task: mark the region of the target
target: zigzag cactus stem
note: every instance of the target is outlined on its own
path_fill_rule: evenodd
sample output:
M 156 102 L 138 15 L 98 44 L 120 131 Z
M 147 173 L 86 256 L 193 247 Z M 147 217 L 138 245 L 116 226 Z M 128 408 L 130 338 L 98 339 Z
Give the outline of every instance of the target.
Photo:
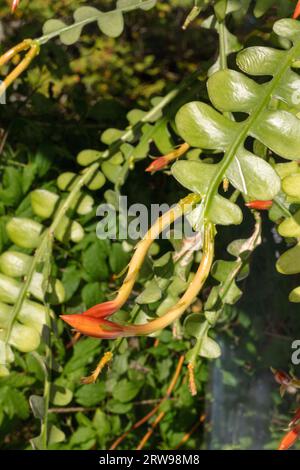
M 120 337 L 126 337 L 148 335 L 160 330 L 168 326 L 180 317 L 193 302 L 196 298 L 203 286 L 210 272 L 214 255 L 214 227 L 211 223 L 207 223 L 204 229 L 204 242 L 202 258 L 198 269 L 193 279 L 188 288 L 177 304 L 170 309 L 166 314 L 161 317 L 142 325 L 127 325 L 123 326 L 97 317 L 77 314 L 71 315 L 64 315 L 60 317 L 78 331 L 88 336 L 105 339 L 112 339 Z
M 120 309 L 127 300 L 132 290 L 146 255 L 150 247 L 156 238 L 168 227 L 181 216 L 191 211 L 195 204 L 197 204 L 200 200 L 200 196 L 195 194 L 190 194 L 179 202 L 174 208 L 172 208 L 160 217 L 157 220 L 137 245 L 135 249 L 135 252 L 129 264 L 127 274 L 116 298 L 112 301 L 105 302 L 97 305 L 84 312 L 84 315 L 99 318 L 104 318 L 111 315 Z
M 299 0 L 296 6 L 293 16 L 294 19 L 297 19 L 300 15 L 300 0 Z

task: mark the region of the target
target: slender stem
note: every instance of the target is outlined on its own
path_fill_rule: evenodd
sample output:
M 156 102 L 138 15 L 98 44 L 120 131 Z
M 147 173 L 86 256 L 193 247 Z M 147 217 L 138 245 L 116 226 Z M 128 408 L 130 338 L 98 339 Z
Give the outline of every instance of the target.
M 164 412 L 166 411 L 161 411 L 153 423 L 152 423 L 150 428 L 140 442 L 136 448 L 136 450 L 142 450 L 152 435 L 154 431 L 157 426 L 161 421 L 164 417 L 166 413 Z
M 190 355 L 189 362 L 189 367 L 190 367 L 189 371 L 191 375 L 190 376 L 190 384 L 191 384 L 193 377 L 193 373 L 194 373 L 193 369 L 196 363 L 197 358 L 200 354 L 204 339 L 207 335 L 208 332 L 210 328 L 210 325 L 206 319 L 202 324 L 195 344 L 192 350 L 191 357 Z M 197 393 L 193 386 L 191 389 L 192 395 L 194 395 Z
M 27 294 L 33 276 L 38 265 L 46 259 L 50 260 L 51 256 L 52 246 L 55 231 L 68 210 L 77 199 L 79 191 L 83 185 L 89 182 L 99 167 L 98 162 L 89 167 L 87 171 L 79 177 L 66 199 L 58 210 L 50 227 L 46 229 L 42 237 L 41 242 L 31 262 L 30 268 L 16 303 L 13 309 L 6 335 L 6 342 L 9 341 L 12 328 L 15 321 L 19 313 Z M 50 402 L 51 386 L 51 373 L 53 362 L 53 358 L 51 344 L 51 315 L 49 310 L 46 321 L 46 337 L 45 341 L 46 349 L 46 363 L 44 389 L 43 397 L 44 401 L 44 414 L 41 426 L 41 438 L 43 449 L 47 449 L 48 443 L 48 411 Z
M 202 324 L 190 357 L 188 366 L 189 374 L 189 378 L 190 388 L 192 395 L 196 395 L 197 391 L 194 376 L 194 367 L 196 363 L 197 358 L 202 348 L 203 342 L 210 328 L 210 325 L 206 319 Z M 218 23 L 219 39 L 220 70 L 227 70 L 227 55 L 226 46 L 227 40 L 226 33 L 225 20 Z M 231 197 L 232 199 L 237 198 L 239 193 L 236 190 Z M 233 118 L 232 117 L 231 113 L 222 113 L 229 118 Z M 225 172 L 220 181 L 220 183 L 225 175 Z

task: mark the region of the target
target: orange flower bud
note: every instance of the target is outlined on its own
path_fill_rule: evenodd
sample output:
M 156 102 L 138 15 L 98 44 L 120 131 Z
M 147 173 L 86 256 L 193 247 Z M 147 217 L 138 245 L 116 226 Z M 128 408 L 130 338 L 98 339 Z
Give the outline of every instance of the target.
M 15 13 L 16 8 L 17 9 L 20 2 L 20 0 L 13 0 L 11 7 L 12 14 L 14 11 Z
M 163 156 L 157 158 L 147 167 L 145 171 L 153 173 L 160 170 L 164 169 L 169 163 L 179 158 L 185 154 L 189 149 L 190 148 L 189 144 L 185 143 L 183 143 L 177 148 L 173 150 L 169 153 Z
M 264 201 L 256 200 L 257 201 L 252 201 L 245 204 L 248 208 L 252 209 L 263 210 L 267 210 L 271 208 L 272 207 L 273 201 L 271 200 Z
M 163 316 L 144 324 L 132 325 L 120 325 L 107 320 L 101 317 L 103 315 L 109 315 L 105 311 L 105 304 L 114 305 L 120 305 L 120 300 L 106 303 L 98 305 L 89 310 L 90 315 L 82 314 L 62 315 L 60 318 L 81 333 L 88 336 L 104 339 L 114 339 L 120 337 L 125 337 L 145 335 L 151 334 L 168 326 L 180 317 L 196 298 L 199 292 L 203 286 L 209 274 L 213 260 L 214 252 L 214 239 L 213 226 L 210 224 L 206 224 L 204 232 L 203 254 L 198 269 L 184 294 L 177 303 L 166 312 Z M 97 317 L 100 308 L 100 317 Z M 124 302 L 124 298 L 122 298 L 122 306 Z
M 80 314 L 72 314 L 70 315 L 61 315 L 60 318 L 81 333 L 88 336 L 103 339 L 115 339 L 122 336 L 123 331 L 123 327 L 119 325 L 104 319 L 99 319 L 92 317 Z
M 293 16 L 294 19 L 297 19 L 300 15 L 300 0 L 299 0 L 295 9 Z

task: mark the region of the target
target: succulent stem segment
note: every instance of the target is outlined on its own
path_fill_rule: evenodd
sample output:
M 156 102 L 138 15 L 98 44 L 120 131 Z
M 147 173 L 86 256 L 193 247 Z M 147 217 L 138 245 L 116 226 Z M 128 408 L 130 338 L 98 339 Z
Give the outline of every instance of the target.
M 3 81 L 0 86 L 0 97 L 4 94 L 9 86 L 26 70 L 34 58 L 38 55 L 39 51 L 39 46 L 37 42 L 31 39 L 25 39 L 20 43 L 15 46 L 5 53 L 0 57 L 0 67 L 1 67 L 11 61 L 15 56 L 21 52 L 28 51 L 23 59 L 6 77 Z
M 119 337 L 128 337 L 133 336 L 148 335 L 160 330 L 168 326 L 180 317 L 192 303 L 196 298 L 199 292 L 202 288 L 209 274 L 213 260 L 214 252 L 214 226 L 210 223 L 206 223 L 204 229 L 204 242 L 202 258 L 198 269 L 191 283 L 177 304 L 170 309 L 166 314 L 145 324 L 137 325 L 120 325 L 109 321 L 103 318 L 95 316 L 78 314 L 61 316 L 62 319 L 78 331 L 88 336 L 106 339 L 113 339 Z

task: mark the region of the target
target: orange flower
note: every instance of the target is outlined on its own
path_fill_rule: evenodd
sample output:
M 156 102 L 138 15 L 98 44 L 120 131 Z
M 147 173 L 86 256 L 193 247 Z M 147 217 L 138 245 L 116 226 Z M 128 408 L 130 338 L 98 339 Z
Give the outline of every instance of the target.
M 256 200 L 254 201 L 252 201 L 245 204 L 248 208 L 252 209 L 263 210 L 267 210 L 271 208 L 273 203 L 273 201 L 271 200 L 264 201 Z
M 295 9 L 293 16 L 294 19 L 297 19 L 300 15 L 300 0 L 299 0 Z
M 288 450 L 297 440 L 300 436 L 300 425 L 298 426 L 297 426 L 286 434 L 283 438 L 278 448 L 278 450 Z

